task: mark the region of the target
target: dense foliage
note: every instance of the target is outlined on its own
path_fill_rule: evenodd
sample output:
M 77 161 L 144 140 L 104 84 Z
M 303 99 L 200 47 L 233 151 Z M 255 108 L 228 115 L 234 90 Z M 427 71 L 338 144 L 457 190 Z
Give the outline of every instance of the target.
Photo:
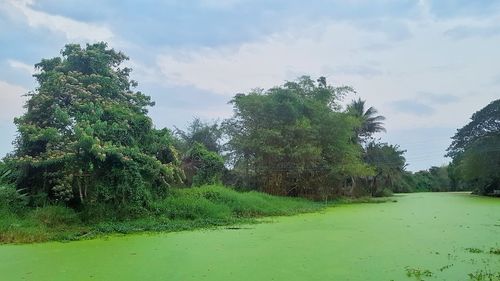
M 365 101 L 359 98 L 358 100 L 353 100 L 347 107 L 347 113 L 348 113 L 354 116 L 360 121 L 359 126 L 355 129 L 355 133 L 356 141 L 360 142 L 364 142 L 371 138 L 374 133 L 386 131 L 384 127 L 383 121 L 385 120 L 385 116 L 377 115 L 378 111 L 373 107 L 366 108 Z
M 368 186 L 372 196 L 384 195 L 382 192 L 386 189 L 392 191 L 396 191 L 398 184 L 404 179 L 402 178 L 406 165 L 406 161 L 403 155 L 406 151 L 398 149 L 400 148 L 396 145 L 390 145 L 386 143 L 378 143 L 373 141 L 368 143 L 365 149 L 364 160 L 365 158 L 366 163 L 375 168 L 375 174 L 368 178 Z
M 405 151 L 398 146 L 377 141 L 373 134 L 385 131 L 383 122 L 385 118 L 361 99 L 353 100 L 344 110 L 339 102 L 347 95 L 355 91 L 349 87 L 333 87 L 322 77 L 315 81 L 306 76 L 267 90 L 256 90 L 234 96 L 231 102 L 235 115 L 221 123 L 206 123 L 197 118 L 184 130 L 155 129 L 146 109 L 154 104 L 147 95 L 135 90 L 137 83 L 129 78 L 131 69 L 121 66 L 128 57 L 107 47 L 104 42 L 84 46 L 66 45 L 58 58 L 44 59 L 36 65 L 38 87 L 28 94 L 25 113 L 14 121 L 18 129 L 14 151 L 0 163 L 0 241 L 8 241 L 26 233 L 28 242 L 34 235 L 29 228 L 46 235 L 52 231 L 64 234 L 68 227 L 73 234 L 89 230 L 81 224 L 148 215 L 155 218 L 141 229 L 180 229 L 203 225 L 228 223 L 236 218 L 268 214 L 285 214 L 318 207 L 311 202 L 282 199 L 254 192 L 240 193 L 220 187 L 181 189 L 168 187 L 192 187 L 224 183 L 242 189 L 264 192 L 270 194 L 326 200 L 338 196 L 385 196 L 395 192 L 464 190 L 471 187 L 483 194 L 496 193 L 500 188 L 500 100 L 495 101 L 473 115 L 470 123 L 457 131 L 447 155 L 454 159 L 450 165 L 413 173 L 406 171 Z M 187 226 L 177 220 L 190 220 Z M 114 231 L 114 227 L 104 226 L 107 230 Z
M 308 77 L 303 77 L 298 80 L 265 91 L 259 90 L 236 95 L 231 102 L 234 108 L 234 117 L 225 121 L 224 127 L 229 137 L 228 145 L 234 176 L 239 179 L 238 185 L 253 188 L 272 194 L 321 198 L 340 194 L 346 178 L 371 174 L 372 170 L 362 161 L 362 149 L 358 144 L 352 142 L 355 130 L 359 125 L 359 120 L 351 115 L 341 111 L 338 103 L 345 93 L 352 91 L 349 87 L 334 87 L 327 84 L 324 78 L 314 81 Z
M 42 205 L 48 202 L 65 202 L 75 206 L 82 206 L 96 204 L 106 204 L 113 208 L 122 208 L 134 212 L 142 210 L 151 198 L 166 194 L 168 185 L 181 181 L 182 173 L 178 167 L 179 161 L 168 130 L 157 130 L 153 128 L 151 119 L 146 115 L 148 106 L 153 105 L 149 97 L 140 92 L 132 90 L 138 84 L 129 78 L 130 69 L 120 65 L 128 58 L 123 54 L 107 48 L 106 43 L 96 43 L 83 48 L 79 45 L 67 45 L 61 52 L 62 56 L 43 60 L 35 66 L 39 71 L 34 75 L 39 85 L 36 90 L 28 94 L 29 99 L 25 106 L 27 110 L 25 114 L 15 120 L 19 134 L 15 143 L 16 149 L 6 160 L 17 172 L 17 188 L 25 188 L 30 197 L 32 205 Z
M 178 148 L 181 152 L 185 153 L 196 143 L 200 143 L 207 149 L 214 152 L 219 153 L 222 151 L 221 143 L 222 131 L 218 123 L 208 123 L 204 122 L 198 118 L 195 118 L 189 125 L 185 131 L 177 128 L 176 127 L 175 134 L 178 138 L 176 143 Z
M 453 141 L 448 150 L 447 156 L 452 157 L 453 161 L 451 167 L 451 178 L 454 186 L 468 186 L 481 194 L 491 194 L 500 195 L 500 100 L 495 100 L 482 109 L 473 114 L 469 123 L 457 131 L 453 137 Z
M 183 160 L 183 166 L 186 176 L 186 182 L 188 186 L 200 186 L 210 184 L 216 184 L 221 182 L 222 174 L 224 170 L 224 159 L 218 154 L 216 152 L 210 151 L 201 143 L 195 142 L 187 152 Z

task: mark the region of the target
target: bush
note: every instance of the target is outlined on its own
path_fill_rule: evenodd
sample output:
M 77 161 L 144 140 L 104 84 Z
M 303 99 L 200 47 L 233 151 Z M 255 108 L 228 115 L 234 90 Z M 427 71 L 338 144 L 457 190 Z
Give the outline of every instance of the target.
M 393 196 L 393 194 L 392 190 L 388 188 L 384 188 L 383 190 L 379 191 L 375 194 L 375 197 L 388 197 Z
M 17 214 L 23 213 L 26 208 L 28 200 L 26 195 L 22 194 L 12 186 L 6 185 L 0 187 L 0 211 L 6 211 L 11 212 Z
M 172 219 L 204 219 L 208 218 L 213 219 L 228 219 L 231 215 L 231 210 L 226 206 L 222 204 L 218 204 L 206 199 L 198 194 L 188 193 L 182 191 L 175 194 L 171 195 L 160 204 L 158 205 L 158 212 Z
M 43 224 L 49 227 L 53 227 L 69 225 L 77 224 L 80 220 L 76 213 L 72 209 L 62 206 L 52 205 L 54 206 L 48 206 L 36 209 L 31 215 L 34 220 Z
M 153 208 L 158 215 L 166 215 L 172 219 L 201 219 L 230 220 L 236 218 L 246 218 L 257 217 L 267 215 L 287 215 L 319 209 L 322 205 L 304 199 L 292 198 L 282 198 L 258 192 L 239 192 L 223 186 L 212 185 L 207 186 L 185 189 L 174 190 L 171 195 L 161 202 L 156 204 Z

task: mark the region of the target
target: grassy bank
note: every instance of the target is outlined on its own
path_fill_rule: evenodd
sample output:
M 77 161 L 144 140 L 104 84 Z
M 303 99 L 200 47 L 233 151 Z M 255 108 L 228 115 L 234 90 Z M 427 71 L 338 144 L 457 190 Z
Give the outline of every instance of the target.
M 90 238 L 105 234 L 120 233 L 129 233 L 143 231 L 176 231 L 255 222 L 257 218 L 267 216 L 290 215 L 300 213 L 317 211 L 325 207 L 325 204 L 309 201 L 304 199 L 273 196 L 257 192 L 240 192 L 221 186 L 207 186 L 198 188 L 182 189 L 174 189 L 166 199 L 155 202 L 150 208 L 150 213 L 135 219 L 120 220 L 114 219 L 87 220 L 84 214 L 74 212 L 72 209 L 60 206 L 50 206 L 29 210 L 22 212 L 9 210 L 8 208 L 0 208 L 0 243 L 24 243 L 41 242 L 53 240 L 76 240 Z

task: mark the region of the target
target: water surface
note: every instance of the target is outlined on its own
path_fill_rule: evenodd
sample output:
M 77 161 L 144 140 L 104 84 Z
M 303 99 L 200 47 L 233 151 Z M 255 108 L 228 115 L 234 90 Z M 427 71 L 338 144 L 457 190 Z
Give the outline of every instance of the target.
M 0 280 L 10 281 L 21 280 L 45 281 L 114 280 L 279 280 L 411 280 L 406 275 L 405 267 L 431 270 L 433 276 L 424 280 L 468 280 L 467 274 L 478 270 L 500 272 L 500 255 L 489 254 L 490 247 L 500 248 L 500 199 L 477 197 L 459 193 L 417 193 L 397 196 L 397 202 L 346 205 L 330 208 L 322 212 L 288 217 L 272 218 L 273 222 L 247 226 L 240 229 L 220 229 L 158 234 L 129 235 L 66 243 L 55 242 L 39 244 L 0 246 Z M 471 253 L 466 248 L 482 249 L 485 253 Z

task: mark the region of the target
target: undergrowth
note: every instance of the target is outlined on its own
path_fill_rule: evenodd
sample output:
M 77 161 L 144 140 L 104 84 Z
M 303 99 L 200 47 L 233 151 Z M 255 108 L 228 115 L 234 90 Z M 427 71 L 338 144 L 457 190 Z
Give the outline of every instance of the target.
M 305 199 L 273 196 L 263 193 L 253 191 L 247 192 L 239 192 L 223 186 L 214 185 L 194 188 L 172 189 L 170 193 L 166 198 L 155 201 L 147 207 L 148 211 L 144 215 L 137 217 L 118 217 L 114 215 L 107 216 L 100 211 L 94 214 L 85 209 L 78 213 L 71 209 L 63 206 L 53 205 L 32 209 L 25 207 L 23 211 L 13 210 L 4 204 L 0 206 L 0 243 L 29 243 L 56 240 L 63 241 L 85 239 L 107 234 L 128 233 L 147 231 L 177 231 L 242 224 L 255 223 L 259 217 L 272 216 L 284 216 L 317 211 L 334 204 L 347 203 L 353 203 L 353 200 L 338 200 L 328 204 L 310 201 Z M 10 189 L 8 198 L 15 197 Z M 361 202 L 372 202 L 367 199 L 362 199 Z M 380 203 L 380 198 L 375 200 Z

